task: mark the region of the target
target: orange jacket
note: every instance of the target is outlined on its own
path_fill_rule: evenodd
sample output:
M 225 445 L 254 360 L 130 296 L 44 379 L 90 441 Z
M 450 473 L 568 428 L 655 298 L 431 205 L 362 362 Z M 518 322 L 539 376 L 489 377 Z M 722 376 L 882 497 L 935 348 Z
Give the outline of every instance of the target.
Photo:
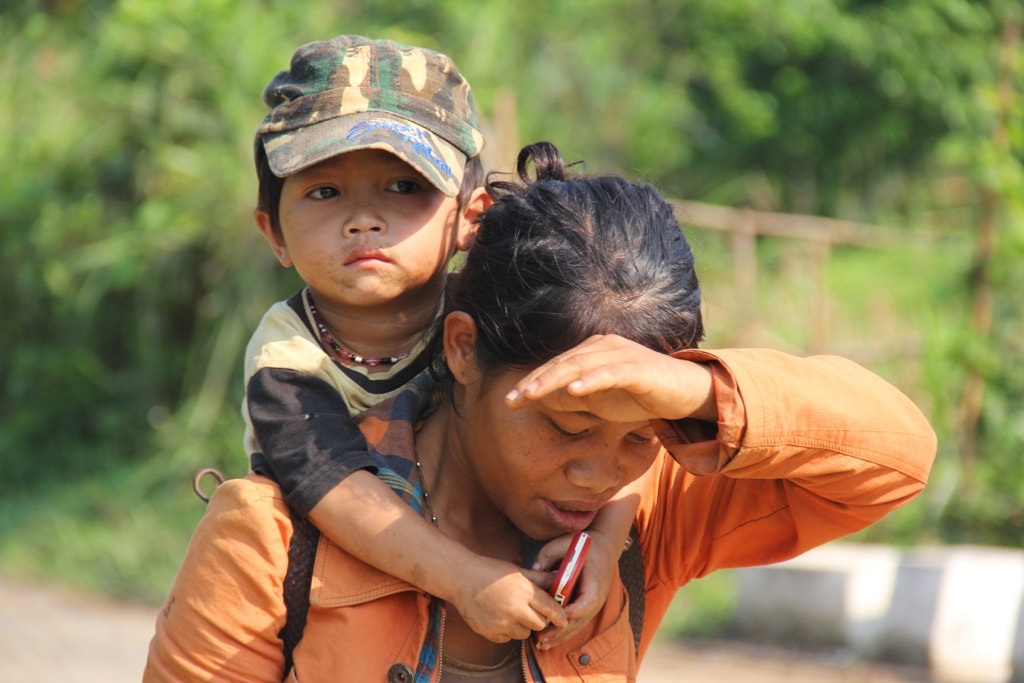
M 712 362 L 719 415 L 717 431 L 693 420 L 655 425 L 666 450 L 655 462 L 637 516 L 645 572 L 646 600 L 641 659 L 677 589 L 692 579 L 721 568 L 776 562 L 865 527 L 914 497 L 924 486 L 936 447 L 934 433 L 914 403 L 885 382 L 851 362 L 832 357 L 798 358 L 766 350 L 693 351 L 677 356 Z M 219 486 L 195 534 L 157 623 L 143 681 L 280 681 L 283 675 L 282 645 L 277 635 L 286 620 L 282 594 L 291 529 L 289 513 L 275 484 L 252 474 Z M 306 631 L 294 654 L 295 666 L 288 681 L 410 681 L 427 638 L 432 597 L 355 559 L 322 537 L 318 548 Z M 546 652 L 523 651 L 538 664 L 546 681 L 634 681 L 637 667 L 623 589 L 620 583 L 596 618 L 567 644 Z M 430 680 L 437 680 L 437 668 L 426 671 Z

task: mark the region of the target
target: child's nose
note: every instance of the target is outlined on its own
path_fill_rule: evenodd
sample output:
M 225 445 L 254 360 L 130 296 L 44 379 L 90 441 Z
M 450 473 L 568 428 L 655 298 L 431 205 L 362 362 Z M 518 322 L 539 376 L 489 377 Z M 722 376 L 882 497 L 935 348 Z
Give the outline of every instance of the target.
M 344 229 L 346 233 L 352 236 L 368 232 L 379 233 L 387 232 L 387 222 L 375 202 L 361 202 L 352 208 L 350 215 L 346 219 Z

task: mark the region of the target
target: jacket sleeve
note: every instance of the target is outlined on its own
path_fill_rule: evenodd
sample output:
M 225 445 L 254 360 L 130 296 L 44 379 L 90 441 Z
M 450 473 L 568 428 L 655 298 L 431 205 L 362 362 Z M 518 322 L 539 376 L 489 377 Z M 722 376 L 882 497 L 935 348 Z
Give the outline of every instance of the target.
M 284 665 L 283 645 L 277 635 L 284 624 L 283 579 L 287 570 L 287 548 L 292 533 L 288 513 L 275 487 L 257 474 L 243 479 L 228 480 L 217 488 L 194 535 L 172 588 L 157 618 L 155 636 L 151 641 L 143 681 L 147 683 L 193 681 L 280 682 Z
M 647 499 L 657 503 L 642 508 L 654 573 L 674 590 L 690 579 L 721 568 L 780 562 L 826 542 L 863 529 L 916 496 L 924 487 L 936 450 L 936 436 L 925 418 L 909 398 L 880 378 L 848 360 L 825 356 L 799 358 L 775 351 L 749 349 L 711 352 L 693 350 L 676 355 L 711 364 L 719 417 L 717 426 L 684 421 L 656 425 L 659 437 L 671 456 L 661 459 Z
M 261 448 L 260 453 L 253 455 L 253 469 L 266 474 L 275 480 L 285 493 L 286 500 L 299 514 L 306 516 L 325 494 L 352 472 L 360 469 L 377 470 L 362 433 L 350 415 L 347 405 L 334 387 L 324 380 L 303 371 L 270 367 L 258 369 L 249 380 L 246 392 L 247 409 L 253 432 Z

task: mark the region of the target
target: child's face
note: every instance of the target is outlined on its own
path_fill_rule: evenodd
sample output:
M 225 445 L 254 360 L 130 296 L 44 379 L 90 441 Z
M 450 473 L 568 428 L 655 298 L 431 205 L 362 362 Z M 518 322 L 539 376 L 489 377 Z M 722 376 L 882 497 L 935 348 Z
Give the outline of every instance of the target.
M 414 305 L 420 298 L 436 305 L 445 276 L 447 263 L 459 242 L 458 201 L 442 193 L 403 160 L 383 150 L 360 150 L 339 155 L 285 179 L 280 204 L 281 237 L 273 234 L 266 216 L 256 218 L 283 265 L 294 266 L 307 285 L 311 286 L 321 307 L 372 307 L 384 304 Z

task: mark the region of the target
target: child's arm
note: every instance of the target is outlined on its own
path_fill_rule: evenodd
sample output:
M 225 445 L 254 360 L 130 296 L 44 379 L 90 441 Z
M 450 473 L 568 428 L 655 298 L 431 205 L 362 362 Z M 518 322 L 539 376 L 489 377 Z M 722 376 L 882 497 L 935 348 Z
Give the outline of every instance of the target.
M 577 597 L 565 606 L 568 625 L 559 629 L 555 623 L 538 635 L 537 646 L 541 649 L 549 649 L 567 640 L 582 628 L 603 606 L 608 596 L 617 564 L 626 544 L 639 505 L 641 488 L 647 474 L 626 486 L 607 504 L 599 511 L 587 533 L 591 535 L 591 544 L 581 577 Z M 565 553 L 570 536 L 563 536 L 548 543 L 541 550 L 533 566 L 535 570 L 551 569 Z
M 519 568 L 512 564 L 480 556 L 448 537 L 414 511 L 368 469 L 375 465 L 367 452 L 367 444 L 335 388 L 323 380 L 291 370 L 263 368 L 251 377 L 247 386 L 247 411 L 261 452 L 253 457 L 260 465 L 258 470 L 276 480 L 291 507 L 311 520 L 333 542 L 362 561 L 451 603 L 475 632 L 497 642 L 524 638 L 549 622 L 566 625 L 566 613 Z
M 566 614 L 514 564 L 479 556 L 444 534 L 399 499 L 390 488 L 368 471 L 355 471 L 324 496 L 309 514 L 310 520 L 328 537 L 349 553 L 375 567 L 450 602 L 474 631 L 495 642 L 526 638 L 533 631 L 540 631 L 550 621 L 560 626 L 566 626 Z

